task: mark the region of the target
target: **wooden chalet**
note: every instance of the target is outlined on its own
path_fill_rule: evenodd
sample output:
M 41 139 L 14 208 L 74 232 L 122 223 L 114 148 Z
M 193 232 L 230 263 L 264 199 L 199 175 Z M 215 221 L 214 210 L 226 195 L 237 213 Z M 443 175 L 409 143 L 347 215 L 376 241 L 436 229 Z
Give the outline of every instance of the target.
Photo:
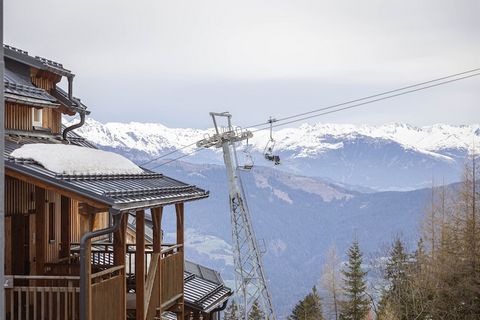
M 213 278 L 214 271 L 196 264 L 184 262 L 184 217 L 185 203 L 208 197 L 208 192 L 196 187 L 142 168 L 136 174 L 68 174 L 51 170 L 34 159 L 14 157 L 15 151 L 28 144 L 77 146 L 87 151 L 96 147 L 72 131 L 82 125 L 89 112 L 84 104 L 72 95 L 74 74 L 58 63 L 44 58 L 30 56 L 28 52 L 4 45 L 5 69 L 5 229 L 6 319 L 142 319 L 216 319 L 231 293 L 218 276 Z M 161 230 L 164 206 L 175 207 L 176 241 L 168 244 L 162 242 Z M 80 115 L 80 123 L 66 128 L 62 124 L 62 115 Z M 57 86 L 64 77 L 68 82 L 68 92 Z M 54 158 L 61 155 L 50 154 Z

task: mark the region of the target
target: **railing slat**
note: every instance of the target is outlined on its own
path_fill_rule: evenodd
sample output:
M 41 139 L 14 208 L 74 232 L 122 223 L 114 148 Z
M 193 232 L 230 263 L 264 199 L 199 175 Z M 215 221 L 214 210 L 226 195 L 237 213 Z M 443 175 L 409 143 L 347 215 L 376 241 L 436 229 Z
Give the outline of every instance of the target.
M 57 320 L 60 320 L 60 293 L 62 288 L 58 288 L 60 289 L 56 292 L 57 302 L 57 308 L 56 312 L 57 316 Z
M 45 310 L 44 306 L 45 302 L 44 292 L 43 288 L 39 288 L 41 293 L 41 319 L 43 320 L 45 317 Z
M 26 318 L 29 319 L 30 317 L 30 310 L 29 306 L 30 302 L 29 300 L 30 300 L 29 298 L 30 294 L 27 289 L 25 289 L 26 303 Z
M 11 304 L 10 308 L 11 312 L 11 318 L 10 316 L 11 320 L 15 319 L 14 318 L 14 304 L 15 306 L 14 299 L 14 291 L 12 288 L 10 291 L 9 289 L 10 295 L 10 300 Z
M 33 305 L 34 313 L 34 320 L 38 319 L 37 318 L 37 299 L 38 301 L 37 292 L 37 288 L 35 287 L 33 287 L 33 289 L 34 295 L 33 293 L 34 299 L 33 298 L 34 302 L 34 307 Z
M 53 297 L 52 288 L 50 287 L 48 287 L 48 291 L 47 295 L 49 303 L 48 313 L 49 319 L 52 319 L 53 313 L 53 301 L 52 303 Z
M 22 303 L 21 298 L 21 289 L 19 290 L 15 290 L 17 291 L 18 305 L 18 314 L 20 319 L 22 318 L 21 307 Z

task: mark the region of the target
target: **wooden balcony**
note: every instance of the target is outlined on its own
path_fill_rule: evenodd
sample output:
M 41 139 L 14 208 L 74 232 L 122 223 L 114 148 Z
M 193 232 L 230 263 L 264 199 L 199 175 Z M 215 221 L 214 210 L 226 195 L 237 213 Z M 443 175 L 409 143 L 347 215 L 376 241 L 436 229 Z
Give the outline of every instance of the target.
M 55 263 L 45 264 L 45 272 L 49 275 L 35 276 L 14 275 L 6 276 L 8 280 L 6 290 L 6 319 L 14 320 L 33 319 L 79 319 L 79 267 L 78 248 L 73 243 L 70 257 L 62 259 Z M 113 246 L 109 243 L 97 243 L 92 245 L 91 258 L 92 262 L 91 289 L 93 319 L 122 319 L 125 312 L 122 302 L 125 298 L 124 289 L 127 299 L 127 309 L 134 310 L 136 297 L 135 276 L 135 244 L 128 244 L 125 265 L 113 266 Z M 152 319 L 161 310 L 167 310 L 176 304 L 183 296 L 183 256 L 182 245 L 163 245 L 160 254 L 153 253 L 152 245 L 147 244 L 145 250 L 145 311 L 148 319 Z

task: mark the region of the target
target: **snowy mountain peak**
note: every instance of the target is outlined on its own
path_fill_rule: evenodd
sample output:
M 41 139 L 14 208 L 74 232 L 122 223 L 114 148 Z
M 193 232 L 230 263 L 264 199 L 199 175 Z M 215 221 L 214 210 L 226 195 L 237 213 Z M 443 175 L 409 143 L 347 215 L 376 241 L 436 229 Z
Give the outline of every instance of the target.
M 438 153 L 443 150 L 458 149 L 465 151 L 476 149 L 480 150 L 480 124 L 456 126 L 442 124 L 420 127 L 402 123 L 394 123 L 378 126 L 342 124 L 318 123 L 314 124 L 303 124 L 296 128 L 284 128 L 274 131 L 274 137 L 277 142 L 276 146 L 277 150 L 294 152 L 296 157 L 306 157 L 315 155 L 329 150 L 342 148 L 344 142 L 359 139 L 372 139 L 380 141 L 393 141 L 408 149 L 426 153 Z M 207 134 L 212 134 L 214 129 L 202 130 L 198 129 L 170 128 L 158 123 L 140 123 L 136 122 L 124 123 L 114 122 L 103 124 L 90 118 L 83 127 L 77 130 L 77 132 L 98 145 L 107 147 L 136 150 L 153 157 L 171 150 L 183 147 L 203 138 Z M 251 142 L 255 151 L 262 151 L 268 138 L 268 131 L 258 131 Z M 182 150 L 186 153 L 193 150 L 194 146 Z

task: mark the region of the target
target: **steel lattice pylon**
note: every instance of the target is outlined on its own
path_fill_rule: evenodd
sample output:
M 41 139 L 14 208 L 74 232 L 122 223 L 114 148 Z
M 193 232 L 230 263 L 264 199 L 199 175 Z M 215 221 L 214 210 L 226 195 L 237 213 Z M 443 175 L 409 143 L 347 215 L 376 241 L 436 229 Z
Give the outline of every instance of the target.
M 256 301 L 266 320 L 276 320 L 271 297 L 268 290 L 261 255 L 252 224 L 250 215 L 243 188 L 243 184 L 240 176 L 237 171 L 237 163 L 235 143 L 252 137 L 252 133 L 248 131 L 235 130 L 232 126 L 231 121 L 231 115 L 227 112 L 223 113 L 210 113 L 213 119 L 216 132 L 213 136 L 205 138 L 197 143 L 197 147 L 203 147 L 207 148 L 212 147 L 222 148 L 228 181 L 233 244 L 234 252 L 234 263 L 236 287 L 236 294 L 243 303 L 244 319 L 247 320 L 249 314 Z M 227 117 L 228 125 L 222 132 L 217 125 L 216 117 Z

